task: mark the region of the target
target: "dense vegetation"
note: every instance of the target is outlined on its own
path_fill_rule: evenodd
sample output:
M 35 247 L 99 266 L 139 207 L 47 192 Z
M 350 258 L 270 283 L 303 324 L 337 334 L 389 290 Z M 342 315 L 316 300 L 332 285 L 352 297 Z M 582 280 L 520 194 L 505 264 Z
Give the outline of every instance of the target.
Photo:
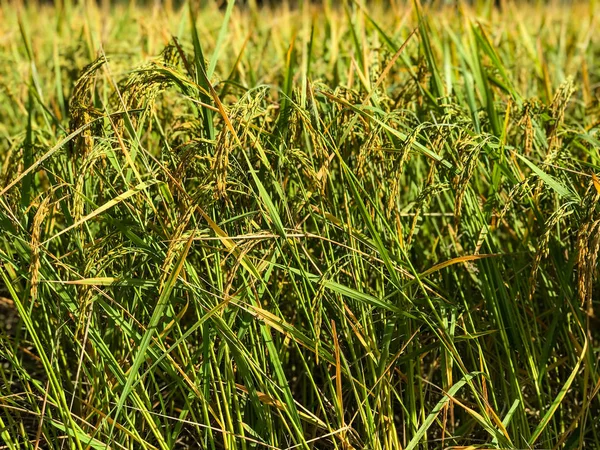
M 0 438 L 5 448 L 412 449 L 469 446 L 491 448 L 600 448 L 600 385 L 597 259 L 600 246 L 600 132 L 600 47 L 596 4 L 539 6 L 505 3 L 503 14 L 489 3 L 425 9 L 416 4 L 370 2 L 368 7 L 358 3 L 270 7 L 209 4 L 204 6 L 60 4 L 56 6 L 0 2 Z

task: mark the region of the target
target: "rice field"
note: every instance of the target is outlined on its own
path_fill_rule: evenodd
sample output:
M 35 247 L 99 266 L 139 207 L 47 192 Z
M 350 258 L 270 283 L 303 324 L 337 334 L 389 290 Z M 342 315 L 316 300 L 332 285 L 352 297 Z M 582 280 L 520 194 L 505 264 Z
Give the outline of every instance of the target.
M 600 286 L 597 279 L 600 244 L 600 6 L 594 2 L 451 2 L 353 1 L 289 2 L 268 6 L 230 1 L 119 3 L 63 0 L 54 4 L 0 0 L 0 449 L 372 449 L 600 449 Z

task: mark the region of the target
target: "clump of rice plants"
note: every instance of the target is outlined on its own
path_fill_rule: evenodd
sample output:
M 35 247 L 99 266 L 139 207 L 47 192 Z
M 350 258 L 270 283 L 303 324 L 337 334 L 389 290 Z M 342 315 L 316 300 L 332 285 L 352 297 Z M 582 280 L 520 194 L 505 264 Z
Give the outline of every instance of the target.
M 151 3 L 58 2 L 54 5 L 0 2 L 0 394 L 0 440 L 6 449 L 147 449 L 341 449 L 534 448 L 591 449 L 600 447 L 600 331 L 597 268 L 600 245 L 600 93 L 598 7 L 594 1 L 568 5 L 479 2 L 423 6 L 418 2 L 355 2 L 259 6 L 254 2 Z

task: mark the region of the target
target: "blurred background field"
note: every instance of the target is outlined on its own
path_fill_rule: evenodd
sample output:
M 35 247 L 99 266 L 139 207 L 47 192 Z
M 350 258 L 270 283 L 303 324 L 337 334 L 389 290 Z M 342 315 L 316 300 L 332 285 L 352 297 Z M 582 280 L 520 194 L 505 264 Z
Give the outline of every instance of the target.
M 457 2 L 358 2 L 282 3 L 262 8 L 258 3 L 90 2 L 23 3 L 0 1 L 0 442 L 8 449 L 62 448 L 355 449 L 515 448 L 600 449 L 600 346 L 597 259 L 600 243 L 600 155 L 600 51 L 597 2 Z

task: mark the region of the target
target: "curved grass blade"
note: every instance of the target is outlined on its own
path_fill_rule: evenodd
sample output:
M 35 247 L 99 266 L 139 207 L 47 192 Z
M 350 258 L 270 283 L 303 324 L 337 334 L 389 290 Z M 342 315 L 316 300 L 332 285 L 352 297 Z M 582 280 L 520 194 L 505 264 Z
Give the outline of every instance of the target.
M 177 280 L 184 266 L 185 260 L 193 242 L 194 234 L 196 233 L 192 232 L 172 272 L 164 286 L 160 294 L 155 308 L 146 331 L 141 340 L 136 356 L 127 376 L 126 382 L 117 404 L 114 417 L 115 422 L 116 422 L 123 407 L 137 378 L 140 367 L 146 358 L 146 352 L 158 325 L 163 316 L 163 314 Z

